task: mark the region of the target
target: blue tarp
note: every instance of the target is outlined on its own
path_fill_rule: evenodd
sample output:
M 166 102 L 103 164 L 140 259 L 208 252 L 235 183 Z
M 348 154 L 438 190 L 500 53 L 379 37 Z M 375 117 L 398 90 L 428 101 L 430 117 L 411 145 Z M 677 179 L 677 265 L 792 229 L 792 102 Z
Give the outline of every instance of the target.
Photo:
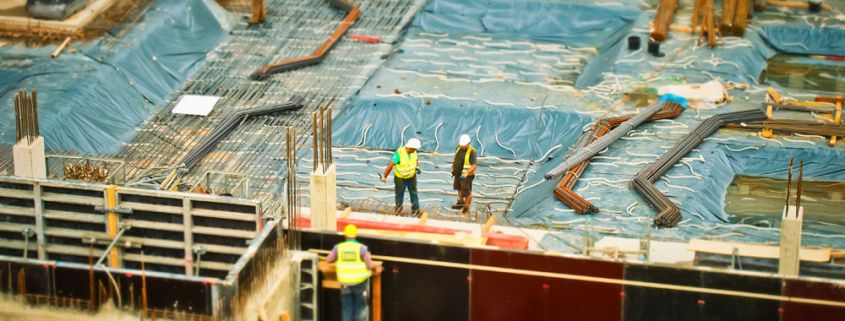
M 203 0 L 175 1 L 155 1 L 139 23 L 140 27 L 133 28 L 117 39 L 109 33 L 95 42 L 71 44 L 77 51 L 66 51 L 56 60 L 49 58 L 54 46 L 31 48 L 20 45 L 0 47 L 0 100 L 8 112 L 0 114 L 0 129 L 3 144 L 14 144 L 14 127 L 12 98 L 15 92 L 23 88 L 39 90 L 40 127 L 48 149 L 65 151 L 72 150 L 82 153 L 115 153 L 134 136 L 135 128 L 155 111 L 205 59 L 205 55 L 225 37 L 225 33 Z

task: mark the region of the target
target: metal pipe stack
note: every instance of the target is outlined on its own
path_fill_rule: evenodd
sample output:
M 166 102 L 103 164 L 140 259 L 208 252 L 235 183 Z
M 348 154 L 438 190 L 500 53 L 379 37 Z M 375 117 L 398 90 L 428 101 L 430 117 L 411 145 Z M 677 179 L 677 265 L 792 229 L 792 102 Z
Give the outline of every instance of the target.
M 550 171 L 544 176 L 547 181 L 561 176 L 568 170 L 574 166 L 590 158 L 623 136 L 663 108 L 667 104 L 677 104 L 674 102 L 665 102 L 661 100 L 649 106 L 639 113 L 624 122 L 608 133 L 587 146 L 584 147 L 568 158 L 561 164 Z
M 40 132 L 38 123 L 37 104 L 37 91 L 33 90 L 31 96 L 27 94 L 25 90 L 21 90 L 14 96 L 16 127 L 16 142 L 25 141 L 26 144 L 30 144 L 36 137 L 40 136 Z
M 582 214 L 590 214 L 599 212 L 599 208 L 572 190 L 581 175 L 589 164 L 592 159 L 587 159 L 568 170 L 553 191 L 554 196 L 559 200 L 563 202 L 577 213 Z M 597 139 L 607 134 L 611 129 L 628 120 L 635 115 L 626 115 L 597 121 L 591 130 L 584 133 L 581 140 L 584 146 L 591 144 Z M 664 119 L 678 117 L 684 110 L 680 104 L 664 104 L 664 109 L 648 118 L 648 120 Z
M 680 208 L 652 184 L 676 164 L 676 163 L 704 140 L 720 128 L 727 124 L 765 120 L 767 115 L 761 110 L 749 110 L 745 111 L 714 115 L 703 122 L 657 160 L 636 174 L 630 185 L 654 207 L 659 211 L 654 220 L 654 225 L 660 227 L 674 227 L 681 219 Z

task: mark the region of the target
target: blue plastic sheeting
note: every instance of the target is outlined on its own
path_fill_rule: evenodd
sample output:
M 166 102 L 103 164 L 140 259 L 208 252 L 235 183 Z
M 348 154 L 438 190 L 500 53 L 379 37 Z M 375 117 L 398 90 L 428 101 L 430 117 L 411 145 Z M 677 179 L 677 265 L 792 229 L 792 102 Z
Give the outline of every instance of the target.
M 118 39 L 108 34 L 94 42 L 71 45 L 79 50 L 75 52 L 66 51 L 56 60 L 49 58 L 54 47 L 28 48 L 19 45 L 0 47 L 0 99 L 4 106 L 11 106 L 13 93 L 22 88 L 39 90 L 39 114 L 41 131 L 46 140 L 47 148 L 53 150 L 73 150 L 83 153 L 115 153 L 134 135 L 136 126 L 154 112 L 155 106 L 162 104 L 204 60 L 206 53 L 215 47 L 226 35 L 203 0 L 184 1 L 156 1 L 134 28 Z M 3 144 L 14 144 L 14 127 L 13 112 L 0 114 L 0 130 Z
M 638 51 L 630 51 L 627 47 L 627 41 L 620 41 L 606 52 L 600 55 L 599 59 L 605 59 L 606 63 L 601 64 L 596 69 L 588 70 L 590 74 L 597 75 L 608 73 L 641 77 L 652 73 L 659 68 L 656 77 L 666 78 L 679 77 L 691 82 L 705 82 L 718 77 L 725 81 L 758 84 L 760 75 L 766 66 L 766 61 L 776 54 L 754 30 L 747 29 L 744 38 L 732 37 L 722 37 L 723 44 L 716 50 L 708 49 L 705 43 L 697 43 L 698 35 L 693 36 L 679 32 L 672 32 L 670 40 L 661 44 L 660 51 L 664 53 L 665 57 L 655 57 L 644 50 L 649 37 L 649 29 L 642 27 L 651 23 L 652 17 L 643 17 L 637 23 L 638 28 L 628 35 L 640 37 L 642 45 Z M 594 77 L 592 82 L 579 82 L 579 86 L 597 85 L 602 78 Z
M 429 32 L 438 32 L 480 34 L 484 33 L 562 43 L 574 46 L 595 46 L 619 37 L 621 32 L 634 21 L 641 12 L 623 7 L 603 7 L 575 2 L 566 3 L 539 1 L 477 0 L 433 0 L 418 16 L 413 25 Z
M 485 192 L 491 204 L 509 209 L 505 221 L 518 225 L 568 226 L 565 233 L 550 233 L 540 243 L 548 249 L 569 252 L 581 246 L 582 233 L 635 237 L 642 235 L 656 214 L 628 185 L 633 175 L 663 154 L 703 120 L 715 114 L 761 107 L 767 89 L 757 83 L 766 63 L 777 52 L 762 38 L 760 29 L 748 28 L 744 37 L 723 37 L 717 50 L 697 42 L 698 36 L 673 31 L 661 47 L 666 57 L 653 57 L 644 51 L 654 10 L 641 10 L 639 1 L 626 1 L 619 6 L 572 3 L 433 0 L 422 12 L 395 53 L 369 81 L 355 101 L 344 107 L 335 120 L 334 141 L 344 146 L 360 146 L 391 151 L 413 136 L 423 139 L 423 151 L 437 151 L 438 155 L 425 155 L 433 163 L 421 163 L 426 181 L 420 182 L 420 189 L 450 190 L 446 165 L 461 133 L 473 135 L 473 145 L 485 155 L 479 175 L 489 175 Z M 686 156 L 654 185 L 680 204 L 683 218 L 678 228 L 653 230 L 652 237 L 664 240 L 706 238 L 750 242 L 777 242 L 777 228 L 728 223 L 730 216 L 723 211 L 725 192 L 735 175 L 783 176 L 789 156 L 816 157 L 817 164 L 807 164 L 806 179 L 842 179 L 843 148 L 828 149 L 820 139 L 761 140 L 754 131 L 721 130 Z M 693 103 L 676 119 L 646 122 L 596 156 L 573 189 L 602 210 L 598 215 L 578 215 L 554 197 L 552 191 L 557 181 L 544 181 L 543 174 L 562 162 L 584 127 L 596 118 L 636 113 L 633 103 L 618 103 L 622 94 L 638 89 L 686 83 L 700 83 L 717 78 L 722 81 L 749 84 L 749 90 L 731 90 L 732 101 L 725 105 Z M 845 247 L 842 227 L 807 219 L 804 244 Z M 378 185 L 376 171 L 383 166 L 346 154 L 340 168 L 350 157 L 356 161 L 346 166 L 365 175 L 342 174 L 357 186 Z M 375 198 L 390 204 L 391 193 L 356 187 L 338 192 L 341 198 Z M 629 51 L 624 40 L 629 35 L 640 35 L 643 45 L 639 51 Z M 447 204 L 451 199 L 440 194 L 425 195 L 428 204 Z M 571 11 L 559 16 L 529 20 L 538 25 L 525 24 L 527 17 L 540 17 L 564 8 Z M 608 29 L 589 29 L 591 18 L 609 25 Z M 389 152 L 381 152 L 378 162 L 385 162 Z M 788 90 L 780 91 L 786 95 L 801 94 Z M 584 35 L 575 39 L 559 34 Z
M 588 4 L 578 1 L 560 3 L 541 1 L 528 2 L 485 0 L 462 1 L 454 0 L 434 0 L 417 17 L 413 26 L 427 32 L 459 34 L 490 35 L 513 39 L 528 39 L 553 43 L 565 44 L 571 47 L 590 47 L 602 52 L 608 47 L 617 43 L 629 30 L 632 24 L 642 13 L 629 5 L 602 6 L 595 4 Z M 593 70 L 602 68 L 605 59 L 597 59 L 585 67 L 589 72 L 580 75 L 577 86 L 582 87 L 596 82 L 600 73 Z
M 471 135 L 473 144 L 481 156 L 494 156 L 507 159 L 527 159 L 534 160 L 542 158 L 546 152 L 560 144 L 568 146 L 575 142 L 581 134 L 581 127 L 592 119 L 576 113 L 547 109 L 532 110 L 524 108 L 493 106 L 476 102 L 458 102 L 446 99 L 427 100 L 398 97 L 377 98 L 373 97 L 361 97 L 345 107 L 335 120 L 333 135 L 334 143 L 340 146 L 362 146 L 370 148 L 393 150 L 411 138 L 420 138 L 423 150 L 428 152 L 453 153 L 459 136 L 463 134 Z
M 763 36 L 768 43 L 777 50 L 788 53 L 799 54 L 834 55 L 845 56 L 845 31 L 842 27 L 810 28 L 806 25 L 789 25 L 764 26 L 761 28 Z

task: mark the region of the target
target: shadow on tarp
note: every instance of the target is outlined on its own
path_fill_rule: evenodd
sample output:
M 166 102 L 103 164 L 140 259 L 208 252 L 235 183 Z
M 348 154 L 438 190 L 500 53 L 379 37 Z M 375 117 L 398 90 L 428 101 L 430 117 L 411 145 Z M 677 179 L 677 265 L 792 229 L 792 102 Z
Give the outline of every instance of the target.
M 47 148 L 53 150 L 73 150 L 83 153 L 115 153 L 134 136 L 136 127 L 155 111 L 155 106 L 161 105 L 205 59 L 206 53 L 213 49 L 226 35 L 204 0 L 156 1 L 126 34 L 117 39 L 110 33 L 96 41 L 70 45 L 77 51 L 66 50 L 57 60 L 49 57 L 55 46 L 32 48 L 17 45 L 0 48 L 0 106 L 9 112 L 0 113 L 0 144 L 13 144 L 15 128 L 12 98 L 16 91 L 25 88 L 39 90 L 39 113 L 41 132 L 46 140 Z

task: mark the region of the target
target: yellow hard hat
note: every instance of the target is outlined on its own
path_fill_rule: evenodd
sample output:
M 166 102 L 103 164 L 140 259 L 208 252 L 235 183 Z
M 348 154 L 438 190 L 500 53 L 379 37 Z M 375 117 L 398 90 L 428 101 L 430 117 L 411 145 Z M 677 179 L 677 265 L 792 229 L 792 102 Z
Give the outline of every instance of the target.
M 357 237 L 357 227 L 353 224 L 347 224 L 344 229 L 344 233 L 345 237 L 349 238 L 353 238 Z

